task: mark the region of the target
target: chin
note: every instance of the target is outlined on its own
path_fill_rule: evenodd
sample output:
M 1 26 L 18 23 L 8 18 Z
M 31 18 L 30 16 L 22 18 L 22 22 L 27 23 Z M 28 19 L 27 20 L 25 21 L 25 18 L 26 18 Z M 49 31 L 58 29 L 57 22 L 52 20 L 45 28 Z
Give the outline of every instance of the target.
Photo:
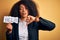
M 23 18 L 26 18 L 28 16 L 23 16 Z
M 24 18 L 28 16 L 27 15 L 23 15 Z

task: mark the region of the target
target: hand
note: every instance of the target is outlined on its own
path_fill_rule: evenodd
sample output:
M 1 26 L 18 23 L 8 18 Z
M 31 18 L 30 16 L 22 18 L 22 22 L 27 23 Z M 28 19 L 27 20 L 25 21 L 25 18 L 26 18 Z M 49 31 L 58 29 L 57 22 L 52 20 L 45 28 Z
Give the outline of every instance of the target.
M 33 22 L 33 21 L 38 22 L 39 21 L 39 17 L 35 17 L 30 15 L 27 17 L 27 23 L 29 24 Z
M 6 27 L 8 30 L 10 34 L 12 31 L 12 27 L 11 23 L 8 23 L 6 26 Z
M 35 22 L 39 22 L 39 17 L 36 16 L 35 18 Z

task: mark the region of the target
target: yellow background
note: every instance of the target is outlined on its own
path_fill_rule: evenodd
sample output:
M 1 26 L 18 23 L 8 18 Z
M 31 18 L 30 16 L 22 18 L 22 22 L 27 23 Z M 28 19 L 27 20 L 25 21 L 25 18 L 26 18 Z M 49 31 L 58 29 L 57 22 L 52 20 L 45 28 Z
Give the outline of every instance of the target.
M 55 29 L 51 31 L 44 31 L 40 30 L 39 33 L 39 40 L 60 40 L 60 0 L 34 0 L 37 5 L 39 14 L 40 14 L 40 16 L 51 21 L 55 23 L 56 25 Z M 6 30 L 5 24 L 3 22 L 3 17 L 9 14 L 9 13 L 11 9 L 11 8 L 14 4 L 15 3 L 20 0 L 0 0 L 0 40 L 6 40 L 5 34 Z

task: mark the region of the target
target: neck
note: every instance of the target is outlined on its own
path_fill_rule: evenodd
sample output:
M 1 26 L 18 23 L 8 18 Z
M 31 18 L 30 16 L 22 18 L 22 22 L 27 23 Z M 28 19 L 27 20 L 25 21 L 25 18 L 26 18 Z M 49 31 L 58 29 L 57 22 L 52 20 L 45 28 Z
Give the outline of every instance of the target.
M 20 17 L 21 21 L 26 21 L 27 17 L 21 17 L 21 19 Z

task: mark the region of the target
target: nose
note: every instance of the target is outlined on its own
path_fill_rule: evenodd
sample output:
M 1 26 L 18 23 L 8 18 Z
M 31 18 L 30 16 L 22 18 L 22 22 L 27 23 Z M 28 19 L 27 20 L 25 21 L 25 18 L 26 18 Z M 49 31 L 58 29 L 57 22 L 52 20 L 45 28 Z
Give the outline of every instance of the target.
M 23 12 L 25 12 L 25 9 L 23 9 Z
M 25 9 L 22 10 L 25 11 Z

